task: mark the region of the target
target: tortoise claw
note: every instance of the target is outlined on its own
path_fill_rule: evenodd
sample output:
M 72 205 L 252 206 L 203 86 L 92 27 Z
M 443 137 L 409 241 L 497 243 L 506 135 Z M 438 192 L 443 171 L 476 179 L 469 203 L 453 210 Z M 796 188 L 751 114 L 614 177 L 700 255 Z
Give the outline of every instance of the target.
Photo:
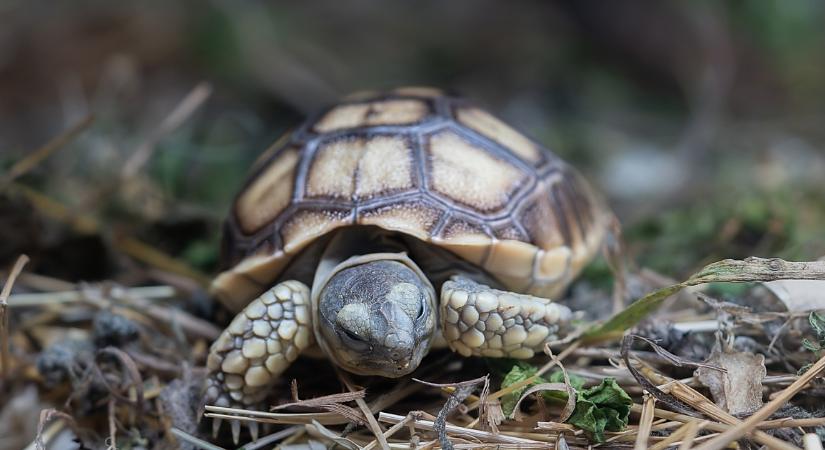
M 246 423 L 250 433 L 252 441 L 256 441 L 258 439 L 259 435 L 259 423 L 257 422 L 251 421 Z
M 219 418 L 212 418 L 212 435 L 213 439 L 217 439 L 223 419 Z
M 234 444 L 237 445 L 239 442 L 241 427 L 240 421 L 236 420 L 232 420 L 231 422 L 230 420 L 230 426 L 232 434 Z

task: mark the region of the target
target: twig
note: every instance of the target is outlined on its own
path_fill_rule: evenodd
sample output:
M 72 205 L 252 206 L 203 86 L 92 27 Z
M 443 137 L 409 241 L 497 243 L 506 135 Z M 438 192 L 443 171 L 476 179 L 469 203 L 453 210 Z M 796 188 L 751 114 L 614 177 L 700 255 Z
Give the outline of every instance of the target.
M 648 441 L 654 417 L 655 397 L 645 392 L 644 396 L 644 400 L 635 443 L 634 450 L 645 450 L 648 446 Z
M 447 424 L 445 429 L 448 434 L 456 434 L 470 436 L 479 439 L 485 439 L 491 442 L 495 442 L 517 444 L 526 444 L 524 445 L 534 444 L 539 446 L 539 448 L 552 448 L 553 446 L 543 442 L 527 439 L 509 436 L 504 434 L 494 434 L 479 430 L 456 426 L 457 425 Z M 379 415 L 378 420 L 382 422 L 391 423 L 395 424 L 405 420 L 405 416 L 381 412 Z M 434 431 L 434 422 L 430 420 L 416 419 L 414 417 L 411 423 L 417 428 L 429 431 Z
M 84 301 L 84 292 L 81 290 L 66 290 L 68 291 L 37 293 L 28 293 L 11 295 L 8 300 L 18 307 L 38 306 L 78 302 Z M 161 299 L 170 298 L 175 295 L 175 289 L 169 286 L 147 286 L 143 287 L 124 288 L 126 296 L 148 299 Z
M 124 180 L 133 177 L 147 163 L 161 139 L 182 125 L 211 95 L 212 89 L 208 82 L 201 82 L 193 88 L 175 108 L 165 117 L 157 128 L 151 132 L 148 136 L 133 153 L 123 166 L 121 176 Z
M 223 448 L 215 445 L 196 437 L 189 434 L 175 427 L 171 427 L 170 430 L 173 435 L 179 439 L 190 444 L 202 449 L 207 450 L 226 450 Z
M 699 432 L 705 425 L 709 423 L 708 421 L 699 422 L 691 421 L 686 424 L 687 428 L 682 439 L 682 442 L 678 450 L 690 450 L 694 440 Z
M 94 119 L 92 115 L 87 116 L 78 123 L 54 138 L 41 147 L 35 150 L 25 157 L 15 163 L 0 181 L 0 190 L 4 189 L 14 180 L 27 173 L 56 151 L 62 148 L 78 136 L 83 131 L 93 123 Z
M 30 260 L 27 255 L 19 256 L 8 277 L 0 295 L 0 363 L 2 366 L 2 381 L 8 380 L 9 368 L 9 348 L 8 301 L 11 291 L 16 280 L 25 265 Z
M 395 424 L 383 433 L 385 439 L 389 438 L 413 420 L 412 414 L 408 414 L 403 420 Z M 364 446 L 362 450 L 370 450 L 376 446 L 380 442 L 376 439 L 371 441 L 368 445 Z
M 369 407 L 362 396 L 354 398 L 356 403 L 363 413 L 371 430 L 377 439 L 382 449 L 389 450 L 390 447 L 388 442 L 384 436 L 383 431 L 373 415 L 373 414 Z M 351 392 L 354 392 L 358 391 L 348 376 L 339 370 L 335 370 L 340 378 Z
M 697 448 L 697 450 L 711 450 L 722 449 L 731 442 L 740 438 L 753 429 L 755 425 L 765 420 L 811 382 L 821 372 L 825 369 L 825 356 L 823 356 L 806 372 L 797 380 L 785 389 L 777 396 L 744 421 L 736 426 L 724 432 L 717 437 Z

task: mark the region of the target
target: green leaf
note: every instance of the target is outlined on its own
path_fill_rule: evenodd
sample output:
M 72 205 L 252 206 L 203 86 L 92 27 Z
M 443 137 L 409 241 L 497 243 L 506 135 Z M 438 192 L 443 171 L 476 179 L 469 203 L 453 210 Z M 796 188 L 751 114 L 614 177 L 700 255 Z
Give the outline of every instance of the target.
M 575 409 L 567 422 L 576 426 L 587 432 L 592 439 L 598 442 L 604 442 L 604 431 L 623 431 L 627 425 L 632 400 L 628 394 L 618 386 L 613 378 L 604 378 L 599 385 L 584 390 L 585 379 L 575 375 L 569 375 L 570 384 L 578 394 Z M 509 416 L 523 393 L 528 387 L 536 384 L 550 382 L 564 382 L 564 377 L 561 371 L 555 371 L 549 375 L 547 380 L 538 377 L 534 382 L 502 397 L 501 402 L 502 409 L 505 415 Z M 524 363 L 516 363 L 504 379 L 501 386 L 503 388 L 530 378 L 536 374 L 537 368 Z M 546 391 L 543 396 L 548 401 L 567 401 L 567 393 L 555 391 Z
M 805 338 L 803 338 L 802 342 L 802 346 L 808 350 L 814 352 L 821 350 L 821 349 L 820 345 L 810 341 L 809 339 Z
M 568 374 L 570 384 L 577 392 L 581 390 L 584 386 L 586 381 L 583 377 L 573 374 Z M 564 377 L 562 371 L 558 370 L 552 372 L 548 380 L 552 383 L 564 383 Z M 551 393 L 552 391 L 547 392 Z
M 504 378 L 501 385 L 502 389 L 519 382 L 521 382 L 535 375 L 538 369 L 535 367 L 525 363 L 517 363 L 511 369 Z M 524 391 L 529 387 L 533 385 L 545 382 L 547 382 L 540 378 L 538 380 L 526 386 L 517 389 L 501 398 L 501 404 L 502 410 L 506 417 L 511 415 L 514 408 Z
M 809 322 L 812 328 L 815 332 L 819 341 L 822 343 L 825 343 L 825 317 L 814 311 L 809 314 Z
M 623 431 L 627 426 L 632 400 L 628 394 L 617 384 L 613 378 L 604 378 L 600 385 L 581 391 L 578 395 L 575 409 L 568 422 L 584 430 L 597 442 L 604 442 L 604 431 Z

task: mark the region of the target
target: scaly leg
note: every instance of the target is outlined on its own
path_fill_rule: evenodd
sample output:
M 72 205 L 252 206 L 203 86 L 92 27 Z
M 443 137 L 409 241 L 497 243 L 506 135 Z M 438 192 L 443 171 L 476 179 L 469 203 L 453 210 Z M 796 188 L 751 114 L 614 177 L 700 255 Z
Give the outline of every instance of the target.
M 527 359 L 542 351 L 545 343 L 558 339 L 560 330 L 564 329 L 571 317 L 571 309 L 543 298 L 497 290 L 460 276 L 454 276 L 442 286 L 440 310 L 443 334 L 450 348 L 464 356 L 506 357 L 520 359 Z
M 205 402 L 216 406 L 248 408 L 259 405 L 265 398 L 275 380 L 302 351 L 314 343 L 311 324 L 311 314 L 309 290 L 305 284 L 290 279 L 278 284 L 247 305 L 223 332 L 211 347 L 207 362 L 208 376 L 206 385 Z M 233 436 L 237 444 L 240 428 L 239 421 L 232 421 Z M 213 423 L 213 430 L 216 434 L 221 422 L 216 419 Z M 251 426 L 252 433 L 257 434 L 256 426 Z

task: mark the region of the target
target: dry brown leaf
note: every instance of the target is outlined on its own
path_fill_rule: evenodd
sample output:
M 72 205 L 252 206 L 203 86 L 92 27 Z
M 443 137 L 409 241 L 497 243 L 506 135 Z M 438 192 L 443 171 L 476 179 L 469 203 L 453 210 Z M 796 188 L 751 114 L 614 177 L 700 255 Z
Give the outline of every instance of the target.
M 700 367 L 695 371 L 695 375 L 702 384 L 709 388 L 716 404 L 731 414 L 735 415 L 752 413 L 762 406 L 762 381 L 766 375 L 765 360 L 764 355 L 745 352 L 739 352 L 721 349 L 721 346 L 717 343 L 706 361 L 707 364 L 724 368 L 726 372 L 719 371 L 708 367 Z

